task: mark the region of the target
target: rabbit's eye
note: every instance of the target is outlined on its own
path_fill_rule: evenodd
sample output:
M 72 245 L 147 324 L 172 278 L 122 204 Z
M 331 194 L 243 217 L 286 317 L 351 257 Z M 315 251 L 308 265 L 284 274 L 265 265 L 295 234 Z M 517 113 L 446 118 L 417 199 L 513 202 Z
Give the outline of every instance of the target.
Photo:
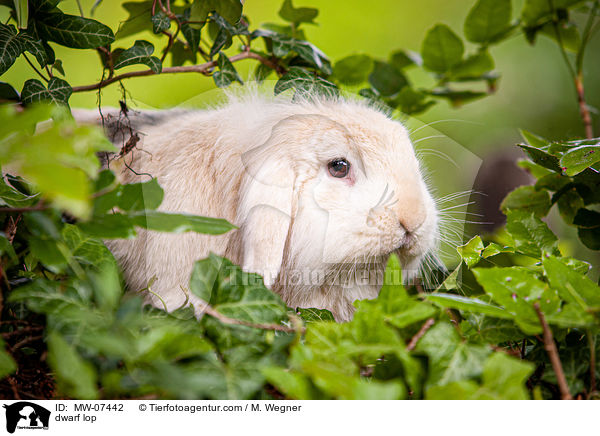
M 328 169 L 331 176 L 338 178 L 343 178 L 347 176 L 349 172 L 350 168 L 350 164 L 347 160 L 343 159 L 336 159 L 328 163 Z

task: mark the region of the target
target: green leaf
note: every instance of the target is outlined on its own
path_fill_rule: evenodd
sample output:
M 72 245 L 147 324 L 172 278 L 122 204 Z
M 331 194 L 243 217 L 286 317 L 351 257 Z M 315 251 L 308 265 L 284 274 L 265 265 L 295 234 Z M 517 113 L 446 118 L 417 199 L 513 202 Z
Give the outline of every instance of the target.
M 415 351 L 424 352 L 429 356 L 430 361 L 429 376 L 427 382 L 427 386 L 442 386 L 457 381 L 480 376 L 483 370 L 484 362 L 491 351 L 487 346 L 466 344 L 462 340 L 450 323 L 436 323 L 418 342 Z
M 484 248 L 484 244 L 479 236 L 475 236 L 465 244 L 457 247 L 457 250 L 461 257 L 464 261 L 466 265 L 470 268 L 479 262 L 481 258 L 481 254 Z
M 533 302 L 537 301 L 542 295 L 546 287 L 545 283 L 537 279 L 530 273 L 516 267 L 508 268 L 476 268 L 473 271 L 478 283 L 483 287 L 486 293 L 492 297 L 492 299 L 515 317 L 515 321 L 526 334 L 536 334 L 541 332 L 541 327 L 535 311 L 532 306 Z
M 147 65 L 154 73 L 159 74 L 162 70 L 162 63 L 158 57 L 151 56 L 154 51 L 154 46 L 149 42 L 137 39 L 132 47 L 122 52 L 116 60 L 114 66 L 115 69 L 119 69 L 130 65 L 139 64 Z
M 164 192 L 158 183 L 156 178 L 147 182 L 127 184 L 121 186 L 117 196 L 117 206 L 124 211 L 137 211 L 146 209 L 153 210 L 157 208 L 162 202 L 164 196 Z
M 482 253 L 482 257 L 484 258 L 488 258 L 496 255 L 502 253 L 514 253 L 514 248 L 506 246 L 504 246 L 491 242 L 486 247 L 483 251 Z
M 453 67 L 461 62 L 464 50 L 464 45 L 460 38 L 447 26 L 439 23 L 428 32 L 423 42 L 421 53 L 424 67 L 434 72 L 441 73 L 447 72 Z
M 208 258 L 195 263 L 190 282 L 190 290 L 213 307 L 217 311 L 225 316 L 254 323 L 271 323 L 278 322 L 286 316 L 286 307 L 278 296 L 265 287 L 260 276 L 243 272 L 240 267 L 232 264 L 229 260 L 211 254 Z
M 59 389 L 66 395 L 79 399 L 98 399 L 98 393 L 96 382 L 97 375 L 95 370 L 91 364 L 83 359 L 77 352 L 73 346 L 68 343 L 61 335 L 55 332 L 50 332 L 47 339 L 48 349 L 48 361 L 50 366 L 53 370 L 56 378 Z
M 565 9 L 582 2 L 582 0 L 553 0 L 550 2 L 547 0 L 525 0 L 524 6 L 520 17 L 527 26 L 532 26 L 538 24 L 542 21 L 551 18 L 551 15 L 556 12 L 557 9 Z
M 435 104 L 435 101 L 429 99 L 428 95 L 420 91 L 415 90 L 409 86 L 404 86 L 394 98 L 392 103 L 400 109 L 403 113 L 411 115 L 422 113 L 430 107 Z
M 4 341 L 0 338 L 0 378 L 4 379 L 3 378 L 17 370 L 17 365 L 12 357 L 5 349 L 5 345 Z
M 514 240 L 516 249 L 525 255 L 540 259 L 543 251 L 553 254 L 559 254 L 558 247 L 558 240 L 545 223 L 543 222 L 532 213 L 528 213 L 524 211 L 513 210 L 507 212 L 507 223 L 506 228 Z
M 274 88 L 274 92 L 276 95 L 288 89 L 295 88 L 297 93 L 309 95 L 313 93 L 328 95 L 337 95 L 338 89 L 334 84 L 314 74 L 312 74 L 304 68 L 296 67 L 291 67 L 286 74 L 279 79 Z
M 185 214 L 173 214 L 162 212 L 147 210 L 143 212 L 132 214 L 132 222 L 137 226 L 151 230 L 174 233 L 182 233 L 191 231 L 199 233 L 216 235 L 225 233 L 236 228 L 224 219 L 207 217 Z
M 126 10 L 129 15 L 128 18 L 120 23 L 116 36 L 117 39 L 121 39 L 138 33 L 145 30 L 149 30 L 153 28 L 151 20 L 152 14 L 152 10 L 153 0 L 145 0 L 147 1 L 126 2 L 121 5 Z
M 593 145 L 582 145 L 571 149 L 560 158 L 560 165 L 565 173 L 569 176 L 573 176 L 580 173 L 600 161 L 600 144 L 595 144 Z
M 21 31 L 18 36 L 24 51 L 27 51 L 34 55 L 39 64 L 42 68 L 54 61 L 50 55 L 44 46 L 44 42 L 36 37 L 25 31 Z
M 48 89 L 37 79 L 30 79 L 25 82 L 21 94 L 21 96 L 24 103 L 28 104 L 40 102 L 50 102 L 61 105 L 67 105 L 72 92 L 72 87 L 65 81 L 54 76 L 48 83 Z
M 296 308 L 296 314 L 303 320 L 307 323 L 316 322 L 335 322 L 334 318 L 330 311 L 325 309 L 309 308 Z
M 422 65 L 422 60 L 419 54 L 411 51 L 398 50 L 392 53 L 389 58 L 389 63 L 397 69 L 402 70 L 405 68 L 416 65 Z
M 485 363 L 483 371 L 481 385 L 471 381 L 460 381 L 443 386 L 434 386 L 427 391 L 427 399 L 436 400 L 480 400 L 484 399 L 519 400 L 530 399 L 525 383 L 534 370 L 534 365 L 529 362 L 524 362 L 499 352 L 492 354 Z
M 239 22 L 242 14 L 242 4 L 240 0 L 195 0 L 191 6 L 190 21 L 205 22 L 210 12 L 215 12 L 231 24 L 235 24 Z M 196 28 L 202 27 L 202 25 L 195 25 L 191 25 Z
M 542 260 L 545 272 L 551 285 L 565 301 L 579 306 L 586 311 L 591 307 L 600 308 L 600 287 L 589 278 L 566 265 L 557 258 L 553 256 L 545 256 Z
M 427 300 L 431 301 L 444 308 L 451 308 L 464 311 L 483 314 L 497 318 L 506 319 L 513 319 L 513 315 L 501 307 L 487 303 L 476 297 L 466 297 L 453 294 L 435 293 L 427 295 Z
M 476 4 L 471 9 L 465 21 L 464 28 L 465 37 L 471 42 L 483 44 L 487 44 L 495 41 L 497 37 L 505 33 L 510 26 L 512 11 L 511 0 L 478 0 Z
M 548 22 L 538 31 L 542 34 L 549 37 L 561 45 L 566 49 L 576 53 L 581 48 L 581 37 L 577 25 L 572 23 L 560 23 L 556 24 L 552 22 Z
M 485 92 L 471 91 L 458 91 L 447 88 L 436 88 L 429 93 L 434 96 L 440 98 L 444 98 L 450 101 L 453 107 L 459 107 L 464 104 L 484 97 L 489 94 Z
M 27 0 L 14 0 L 14 4 L 15 8 L 17 25 L 21 29 L 26 29 L 28 24 L 29 16 L 29 8 Z
M 5 82 L 0 82 L 0 101 L 19 101 L 20 97 L 18 91 L 9 84 Z
M 487 51 L 482 51 L 468 57 L 452 68 L 449 74 L 451 80 L 461 81 L 470 80 L 479 80 L 485 77 L 486 73 L 494 69 L 494 62 L 493 60 Z
M 217 65 L 220 69 L 213 74 L 213 78 L 217 87 L 226 87 L 230 85 L 233 81 L 237 81 L 241 84 L 243 84 L 242 80 L 237 72 L 235 68 L 227 56 L 222 52 L 221 52 L 217 61 Z
M 543 190 L 538 190 L 533 186 L 521 186 L 509 193 L 501 203 L 501 211 L 506 214 L 510 210 L 520 210 L 527 213 L 532 212 L 536 216 L 540 218 L 546 216 L 550 209 L 551 205 L 550 197 L 547 191 Z
M 319 12 L 318 9 L 305 7 L 295 8 L 292 3 L 292 0 L 285 0 L 279 12 L 279 16 L 286 21 L 296 24 L 305 23 L 310 23 L 314 24 L 313 20 L 317 17 Z
M 395 94 L 408 84 L 407 80 L 403 74 L 390 64 L 384 63 L 379 61 L 375 61 L 373 70 L 370 74 L 368 78 L 371 85 L 381 96 L 390 96 Z
M 158 11 L 153 15 L 151 19 L 153 27 L 153 33 L 158 34 L 169 29 L 171 24 L 169 17 L 162 11 Z
M 360 84 L 367 80 L 370 71 L 372 70 L 374 62 L 370 56 L 363 54 L 355 55 L 348 56 L 336 62 L 333 69 L 334 78 L 342 84 L 350 86 Z
M 84 49 L 96 48 L 110 44 L 115 40 L 114 34 L 110 28 L 103 24 L 95 20 L 61 13 L 50 13 L 44 14 L 36 15 L 36 28 L 40 37 L 46 40 L 55 42 L 66 47 Z
M 0 75 L 4 74 L 14 63 L 23 51 L 23 47 L 18 37 L 16 28 L 12 25 L 7 25 L 0 23 Z

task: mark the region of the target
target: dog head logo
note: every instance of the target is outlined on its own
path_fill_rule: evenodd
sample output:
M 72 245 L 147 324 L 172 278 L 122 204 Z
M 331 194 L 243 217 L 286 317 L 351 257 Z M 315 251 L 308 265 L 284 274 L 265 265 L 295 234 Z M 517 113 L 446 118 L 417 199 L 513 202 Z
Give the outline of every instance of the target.
M 6 410 L 6 426 L 8 433 L 14 433 L 16 428 L 23 429 L 48 429 L 50 416 L 50 411 L 34 403 L 23 401 L 3 406 Z

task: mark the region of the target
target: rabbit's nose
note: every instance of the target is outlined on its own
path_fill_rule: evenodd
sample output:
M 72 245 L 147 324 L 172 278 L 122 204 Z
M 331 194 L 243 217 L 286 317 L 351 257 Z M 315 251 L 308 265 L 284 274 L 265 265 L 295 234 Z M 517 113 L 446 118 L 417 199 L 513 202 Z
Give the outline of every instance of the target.
M 424 205 L 419 201 L 414 202 L 409 202 L 400 210 L 399 219 L 400 225 L 409 233 L 413 233 L 422 225 L 425 220 L 426 216 L 426 211 Z

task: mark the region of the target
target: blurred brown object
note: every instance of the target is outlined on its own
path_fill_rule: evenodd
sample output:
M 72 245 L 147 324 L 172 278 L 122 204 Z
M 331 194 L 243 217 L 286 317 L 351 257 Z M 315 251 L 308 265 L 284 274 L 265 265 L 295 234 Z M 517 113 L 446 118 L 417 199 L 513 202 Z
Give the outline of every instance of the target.
M 484 158 L 474 184 L 474 193 L 471 200 L 474 202 L 469 211 L 481 215 L 475 220 L 481 223 L 474 233 L 492 233 L 507 221 L 500 209 L 500 205 L 507 194 L 519 186 L 532 184 L 534 179 L 528 172 L 517 166 L 517 161 L 525 156 L 518 148 L 503 148 L 488 155 Z

